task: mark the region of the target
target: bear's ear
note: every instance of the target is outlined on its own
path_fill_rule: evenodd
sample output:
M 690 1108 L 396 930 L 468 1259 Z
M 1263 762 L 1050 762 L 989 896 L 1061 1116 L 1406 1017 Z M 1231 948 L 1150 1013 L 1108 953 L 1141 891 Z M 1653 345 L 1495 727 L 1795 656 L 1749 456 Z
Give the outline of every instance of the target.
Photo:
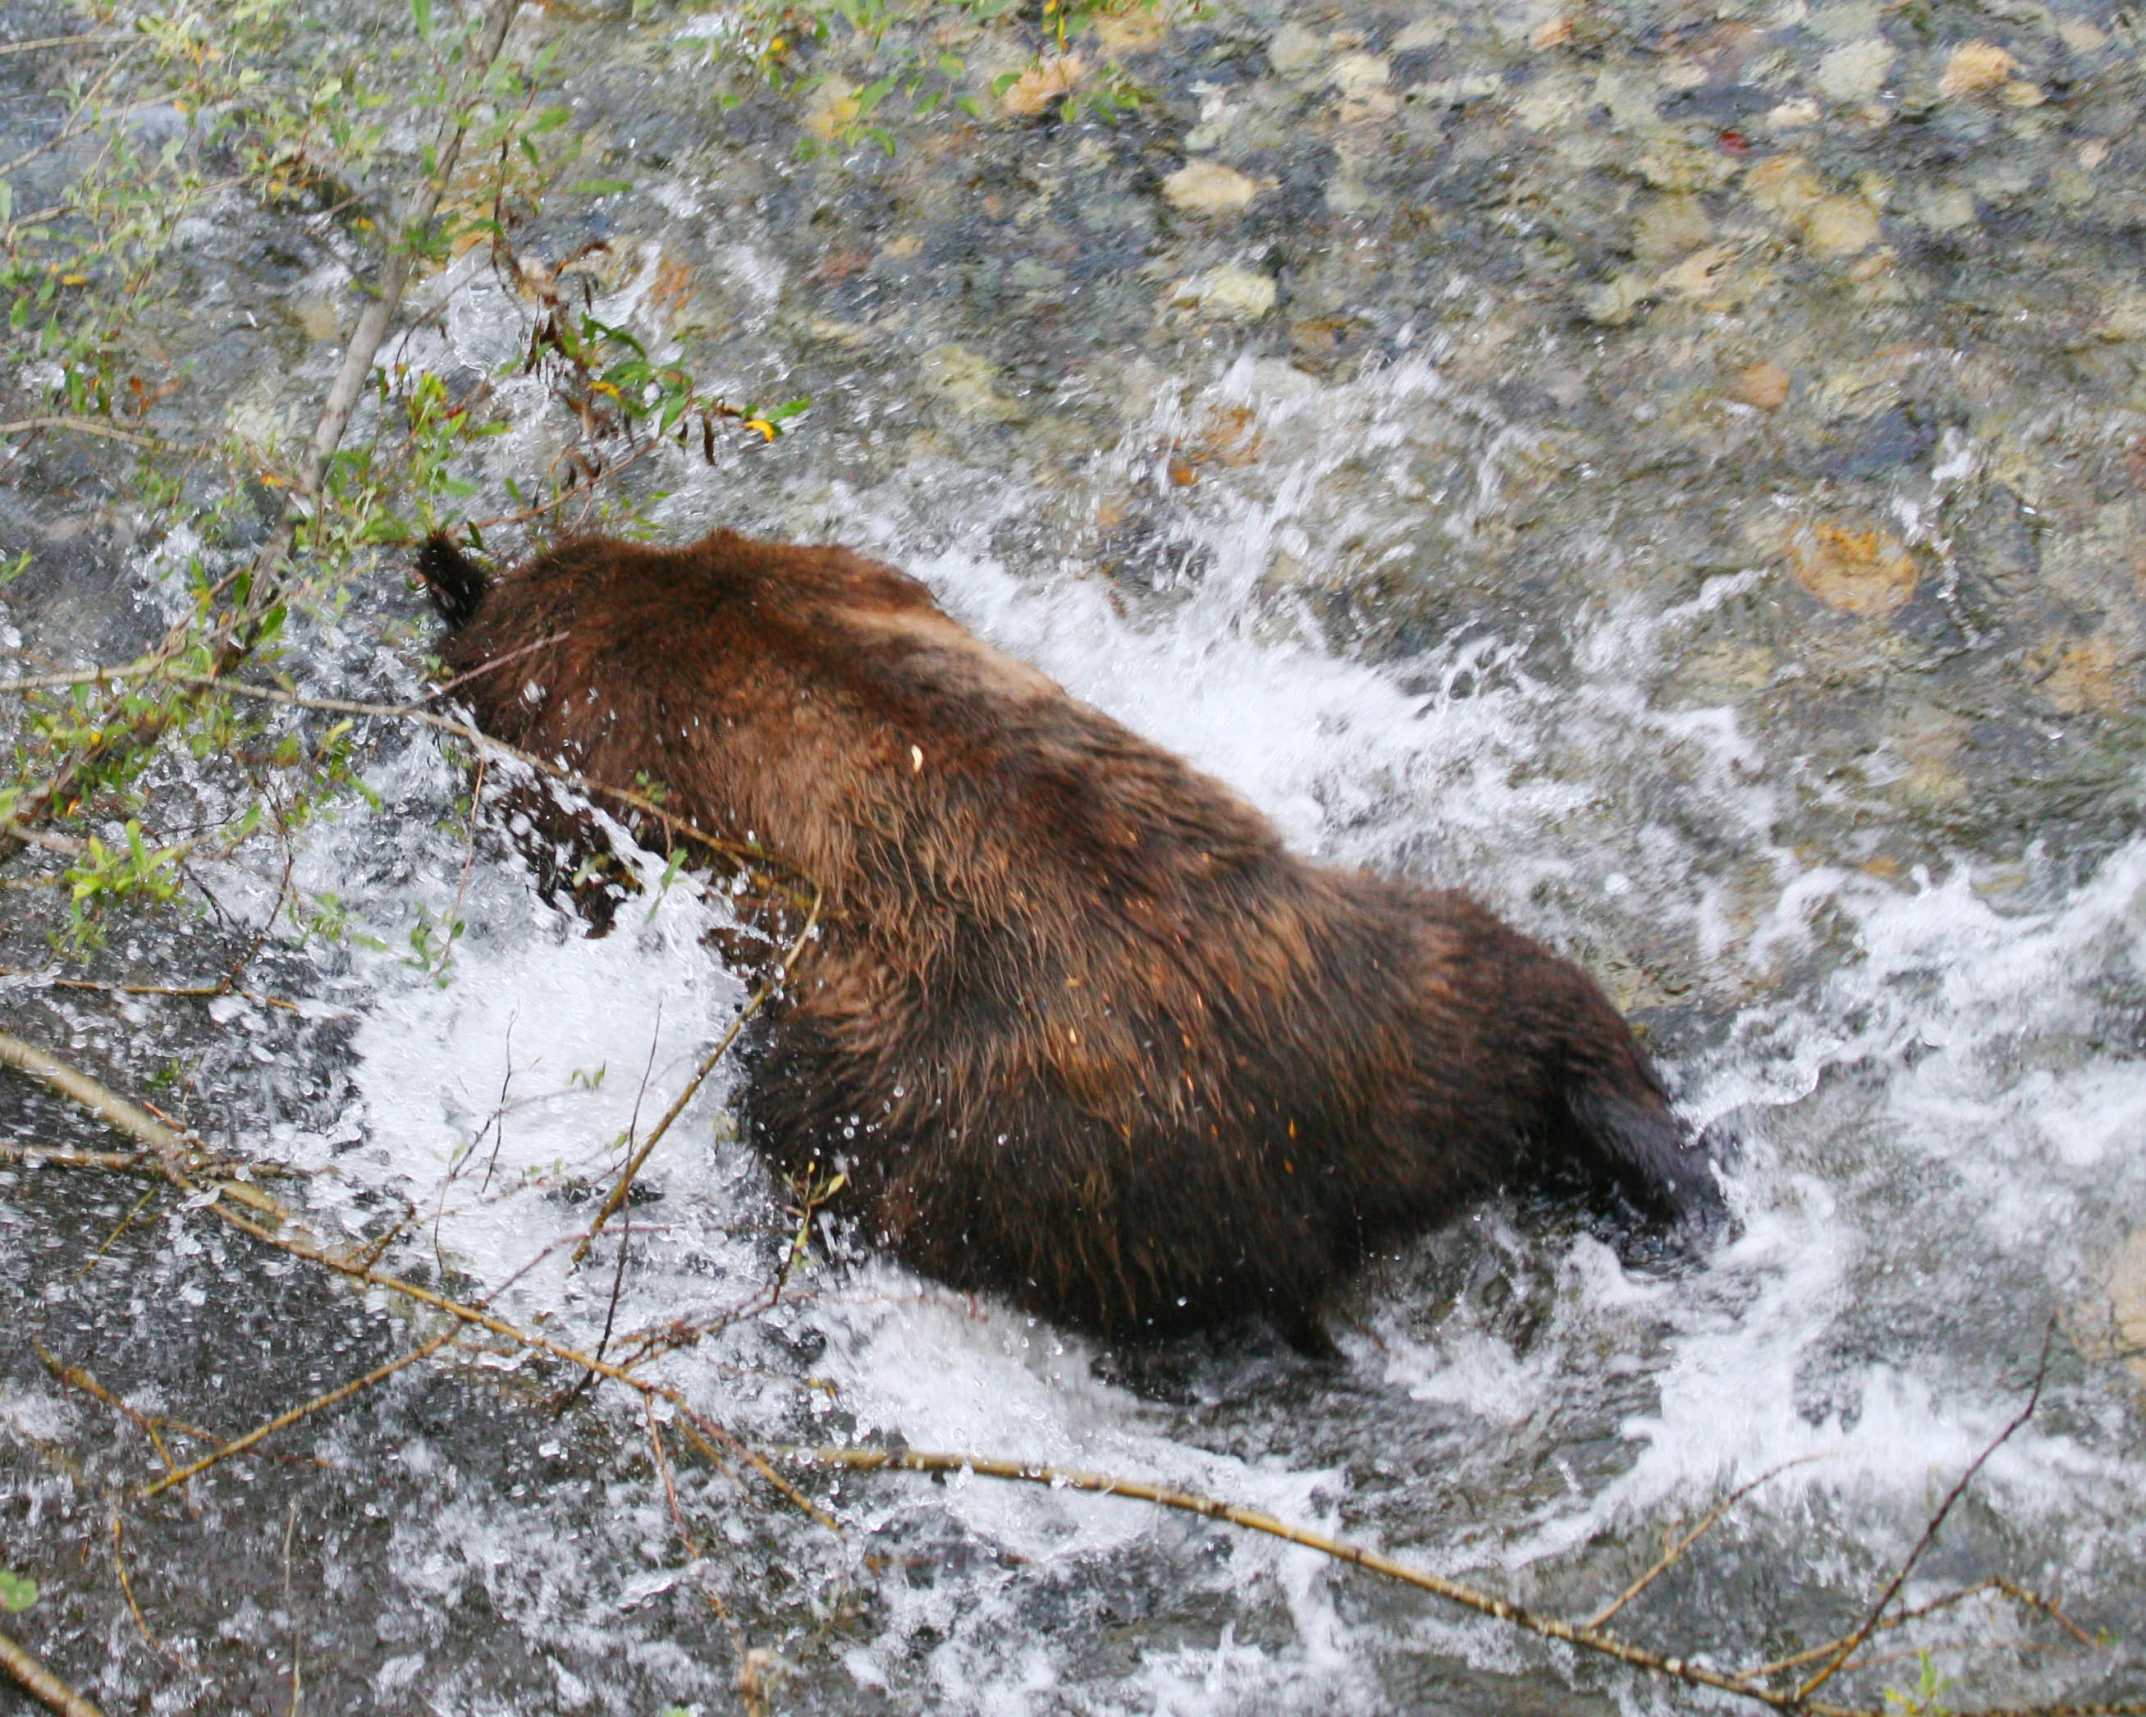
M 451 628 L 460 629 L 473 618 L 486 590 L 485 573 L 464 555 L 444 531 L 430 535 L 417 554 L 415 570 L 426 585 L 436 610 Z

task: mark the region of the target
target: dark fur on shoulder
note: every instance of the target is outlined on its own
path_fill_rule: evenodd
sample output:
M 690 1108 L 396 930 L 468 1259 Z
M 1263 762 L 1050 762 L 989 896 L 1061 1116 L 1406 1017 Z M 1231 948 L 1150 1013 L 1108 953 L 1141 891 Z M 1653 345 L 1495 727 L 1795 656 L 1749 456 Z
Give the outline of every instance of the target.
M 921 1271 L 1108 1334 L 1156 1335 L 1252 1312 L 1307 1333 L 1323 1294 L 1371 1248 L 1514 1178 L 1579 1178 L 1662 1218 L 1705 1217 L 1720 1203 L 1711 1163 L 1686 1140 L 1653 1069 L 1600 989 L 1579 969 L 1457 894 L 1307 864 L 1238 796 L 966 631 L 914 579 L 836 547 L 771 545 L 721 531 L 683 550 L 581 538 L 490 583 L 443 537 L 418 563 L 453 631 L 443 653 L 455 675 L 559 636 L 464 691 L 485 731 L 610 783 L 661 780 L 672 808 L 714 834 L 756 841 L 825 888 L 825 934 L 771 1021 L 746 1094 L 751 1133 L 781 1167 L 842 1161 L 867 1231 Z

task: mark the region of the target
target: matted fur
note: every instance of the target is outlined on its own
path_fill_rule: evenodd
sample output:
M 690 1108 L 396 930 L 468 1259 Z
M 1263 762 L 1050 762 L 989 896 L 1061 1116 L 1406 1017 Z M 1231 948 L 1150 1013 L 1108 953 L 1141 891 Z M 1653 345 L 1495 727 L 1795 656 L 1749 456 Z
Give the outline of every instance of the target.
M 1584 973 L 1457 894 L 1302 862 L 1243 799 L 968 632 L 913 579 L 837 547 L 773 545 L 721 531 L 680 550 L 585 537 L 491 581 L 442 537 L 427 544 L 419 566 L 455 627 L 442 652 L 454 675 L 529 650 L 464 692 L 486 732 L 615 784 L 660 780 L 673 809 L 712 834 L 755 841 L 823 886 L 825 935 L 774 1012 L 746 1089 L 751 1136 L 784 1169 L 840 1164 L 869 1234 L 923 1272 L 1104 1333 L 1153 1334 L 1255 1312 L 1302 1336 L 1329 1286 L 1372 1247 L 1514 1177 L 1573 1172 L 1663 1216 L 1705 1211 L 1719 1198 L 1705 1154 L 1686 1145 L 1655 1074 L 1608 1001 Z

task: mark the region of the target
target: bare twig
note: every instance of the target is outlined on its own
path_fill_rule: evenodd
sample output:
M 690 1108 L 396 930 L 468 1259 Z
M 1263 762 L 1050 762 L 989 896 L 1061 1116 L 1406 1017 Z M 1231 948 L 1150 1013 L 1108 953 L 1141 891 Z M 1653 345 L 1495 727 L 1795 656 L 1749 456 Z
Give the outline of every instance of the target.
M 194 1662 L 160 1640 L 151 1628 L 135 1596 L 123 1556 L 123 1524 L 119 1503 L 116 1497 L 112 1504 L 110 1519 L 111 1554 L 122 1593 L 133 1620 L 144 1641 L 156 1652 L 178 1667 L 190 1670 L 199 1667 Z
M 131 995 L 210 999 L 232 994 L 261 1006 L 297 1012 L 298 1004 L 289 1000 L 229 986 L 223 983 L 183 985 L 128 984 L 62 977 L 0 965 L 0 978 L 11 977 L 37 979 L 36 987 Z
M 154 447 L 157 443 L 153 437 L 122 429 L 96 419 L 58 415 L 46 415 L 0 423 L 0 435 L 20 433 L 45 429 L 56 429 L 119 441 L 142 447 Z
M 431 1356 L 464 1333 L 458 1323 L 431 1340 L 368 1373 L 289 1410 L 180 1470 L 168 1474 L 138 1491 L 139 1499 L 146 1501 L 168 1489 L 184 1483 L 222 1461 L 250 1449 L 272 1435 L 372 1387 L 405 1368 Z
M 58 35 L 17 41 L 0 44 L 0 56 L 9 56 L 22 53 L 80 45 L 104 45 L 127 39 L 124 34 L 87 34 Z
M 1645 1673 L 1812 1717 L 1885 1717 L 1878 1709 L 1837 1705 L 1812 1699 L 1809 1684 L 1789 1691 L 1762 1686 L 1755 1671 L 1740 1675 L 1647 1648 L 1583 1622 L 1565 1622 L 1360 1546 L 1196 1493 L 1114 1476 L 966 1455 L 866 1448 L 788 1448 L 762 1453 L 694 1410 L 679 1390 L 636 1376 L 626 1367 L 516 1327 L 480 1307 L 467 1305 L 295 1236 L 296 1222 L 272 1202 L 280 1234 L 220 1200 L 240 1188 L 226 1181 L 197 1189 L 171 1157 L 158 1153 L 156 1166 L 222 1221 L 273 1248 L 444 1313 L 464 1326 L 482 1328 L 531 1352 L 539 1352 L 673 1406 L 687 1440 L 719 1469 L 730 1471 L 719 1444 L 735 1453 L 799 1508 L 832 1530 L 842 1530 L 829 1514 L 773 1469 L 768 1454 L 827 1467 L 973 1475 L 1127 1498 L 1227 1522 L 1383 1575 L 1529 1633 L 1580 1648 Z M 2026 1419 L 2023 1412 L 1949 1493 L 1911 1556 L 1862 1627 L 1836 1647 L 1829 1674 L 1885 1622 L 1884 1611 L 1981 1462 Z M 70 1068 L 65 1086 L 51 1078 L 52 1057 L 29 1062 L 18 1056 L 8 1059 L 78 1098 L 115 1125 L 134 1132 L 150 1118 Z M 2146 1717 L 2144 1701 L 1984 1710 L 1968 1717 Z M 15 1042 L 0 1036 L 0 1051 Z
M 99 1708 L 72 1690 L 10 1636 L 0 1631 L 0 1666 L 27 1692 L 50 1709 L 67 1717 L 104 1717 Z
M 790 946 L 778 966 L 753 992 L 691 1079 L 627 1164 L 570 1262 L 578 1264 L 605 1223 L 624 1205 L 635 1176 L 666 1132 L 735 1041 L 744 1027 L 787 979 L 794 964 L 816 932 L 821 897 L 816 893 L 801 932 Z
M 2080 1645 L 2093 1650 L 2099 1643 L 2054 1602 L 2005 1578 L 1993 1577 L 1885 1618 L 1872 1632 L 1873 1636 L 1901 1628 L 1980 1596 L 1995 1594 L 2050 1617 Z M 1832 1655 L 1846 1636 L 1840 1636 L 1776 1659 L 1749 1672 L 1747 1679 L 1757 1681 Z M 1862 1662 L 1851 1667 L 1866 1667 Z
M 130 1419 L 149 1441 L 169 1471 L 177 1466 L 163 1440 L 160 1431 L 161 1420 L 143 1413 L 108 1389 L 84 1368 L 62 1362 L 33 1337 L 31 1345 L 43 1364 L 63 1383 L 79 1390 Z M 176 1426 L 213 1447 L 218 1441 L 193 1426 Z
M 1724 1516 L 1737 1502 L 1789 1468 L 1822 1458 L 1816 1455 L 1808 1455 L 1778 1464 L 1734 1491 L 1702 1519 L 1698 1525 L 1680 1538 L 1637 1580 L 1612 1601 L 1588 1619 L 1584 1625 L 1590 1628 L 1601 1628 L 1648 1588 L 1658 1577 L 1676 1564 L 1697 1540 Z
M 317 496 L 321 479 L 363 390 L 458 161 L 474 104 L 502 47 L 522 0 L 493 0 L 471 47 L 464 97 L 450 108 L 427 155 L 432 170 L 416 186 L 398 222 L 375 293 L 355 328 L 298 472 L 298 490 L 305 499 Z M 273 583 L 273 574 L 287 556 L 296 532 L 296 514 L 288 509 L 255 563 L 269 575 L 257 589 Z
M 2053 1315 L 2045 1330 L 2040 1355 L 2027 1400 L 2021 1410 L 1971 1462 L 1931 1516 L 1919 1538 L 1861 1624 L 1845 1638 L 1838 1652 L 1798 1687 L 1795 1698 L 1805 1700 L 1835 1674 L 1875 1630 L 1881 1618 L 1939 1532 L 1949 1514 L 1972 1480 L 1996 1451 L 2029 1421 L 2036 1410 L 2046 1379 L 2056 1323 Z
M 78 857 L 87 851 L 86 843 L 75 838 L 36 828 L 11 820 L 0 821 L 0 839 L 9 839 L 69 857 Z
M 164 1191 L 163 1186 L 152 1184 L 115 1227 L 88 1261 L 77 1273 L 77 1280 L 86 1275 L 99 1263 L 137 1218 Z

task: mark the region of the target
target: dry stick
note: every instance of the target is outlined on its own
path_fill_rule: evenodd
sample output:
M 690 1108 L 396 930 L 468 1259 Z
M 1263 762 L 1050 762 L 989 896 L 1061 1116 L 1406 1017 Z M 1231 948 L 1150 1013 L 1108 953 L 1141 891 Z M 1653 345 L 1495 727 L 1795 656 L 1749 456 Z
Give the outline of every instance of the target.
M 115 1569 L 124 1598 L 133 1620 L 144 1640 L 153 1650 L 181 1669 L 196 1670 L 199 1665 L 161 1641 L 152 1630 L 135 1596 L 122 1554 L 122 1521 L 119 1502 L 115 1496 L 112 1506 L 110 1522 L 111 1546 Z
M 457 1323 L 437 1337 L 362 1376 L 283 1413 L 184 1468 L 168 1474 L 137 1492 L 138 1500 L 146 1501 L 166 1490 L 187 1481 L 233 1455 L 244 1453 L 270 1436 L 374 1386 L 403 1369 L 430 1357 L 465 1332 Z
M 591 797 L 612 800 L 659 824 L 670 835 L 727 858 L 786 872 L 797 881 L 816 890 L 810 879 L 756 845 L 723 840 L 670 811 L 648 795 L 595 780 L 579 771 L 494 738 L 468 723 L 436 714 L 416 704 L 387 705 L 340 699 L 307 697 L 273 688 L 201 675 L 171 675 L 175 682 L 216 686 L 232 695 L 320 712 L 405 720 L 455 737 L 495 755 L 505 757 Z M 816 891 L 810 902 L 803 888 L 780 886 L 780 890 L 797 905 L 817 904 Z
M 0 44 L 0 57 L 28 52 L 77 45 L 95 45 L 108 44 L 127 39 L 125 33 L 115 34 L 87 34 L 59 35 Z
M 1191 1492 L 1103 1475 L 1039 1465 L 915 1451 L 833 1447 L 792 1447 L 769 1451 L 775 1455 L 859 1471 L 902 1470 L 923 1473 L 962 1473 L 1132 1499 L 1228 1522 L 1384 1575 L 1535 1634 L 1602 1654 L 1634 1668 L 1815 1717 L 1893 1717 L 1875 1708 L 1846 1707 L 1810 1700 L 1801 1692 L 1773 1692 L 1679 1658 L 1659 1654 L 1589 1626 L 1558 1621 L 1348 1542 L 1289 1525 L 1278 1518 Z M 2146 1700 L 2122 1703 L 1987 1710 L 1960 1717 L 2137 1717 L 2146 1712 Z
M 69 857 L 78 857 L 87 850 L 86 843 L 75 838 L 37 829 L 9 819 L 0 822 L 0 839 L 10 839 Z
M 1132 1499 L 1217 1520 L 1292 1543 L 1426 1591 L 1468 1609 L 1546 1637 L 1606 1655 L 1631 1667 L 1788 1708 L 1807 1709 L 1821 1717 L 1852 1717 L 1848 1709 L 1800 1702 L 1792 1696 L 1746 1687 L 1735 1678 L 1677 1658 L 1663 1656 L 1587 1626 L 1540 1615 L 1492 1595 L 1349 1542 L 1293 1526 L 1273 1516 L 1199 1494 L 1133 1480 L 1042 1465 L 918 1451 L 821 1446 L 777 1449 L 773 1453 L 821 1465 L 860 1471 L 900 1470 L 930 1474 L 962 1473 Z
M 399 224 L 374 298 L 360 317 L 300 468 L 299 481 L 302 494 L 313 497 L 360 396 L 413 269 L 415 254 L 427 235 L 457 161 L 469 124 L 469 103 L 464 100 L 443 120 L 432 151 L 433 172 L 417 186 Z M 482 88 L 520 5 L 520 0 L 494 0 L 471 51 L 468 95 L 472 100 Z M 288 552 L 296 521 L 288 511 L 260 559 L 270 569 Z
M 2002 1577 L 1993 1577 L 1882 1620 L 1872 1634 L 1895 1630 L 1981 1595 L 1994 1593 L 2047 1615 L 2087 1649 L 2098 1649 L 2099 1643 L 2055 1603 Z M 1831 1655 L 1841 1642 L 1839 1637 L 1776 1659 L 1748 1673 L 1754 1681 Z
M 86 1264 L 77 1273 L 77 1281 L 89 1273 L 111 1249 L 141 1213 L 164 1189 L 153 1183 L 115 1227 Z
M 100 1152 L 28 1146 L 0 1142 L 0 1162 L 15 1162 L 38 1168 L 73 1168 L 91 1171 L 144 1174 L 164 1180 L 163 1170 L 150 1152 Z M 310 1173 L 283 1164 L 264 1162 L 243 1162 L 219 1159 L 198 1151 L 190 1151 L 188 1167 L 193 1173 L 239 1173 L 280 1177 L 302 1177 Z
M 1110 1476 L 960 1455 L 862 1448 L 797 1447 L 770 1451 L 781 1456 L 860 1471 L 960 1472 L 1144 1501 L 1266 1534 L 1391 1578 L 1529 1632 L 1603 1655 L 1629 1667 L 1814 1717 L 1889 1717 L 1875 1708 L 1846 1707 L 1811 1700 L 1804 1691 L 1782 1692 L 1647 1649 L 1581 1624 L 1561 1622 L 1354 1544 L 1296 1527 L 1269 1515 L 1192 1493 Z M 617 1381 L 647 1398 L 662 1398 L 678 1409 L 689 1438 L 719 1467 L 723 1464 L 710 1439 L 727 1442 L 810 1516 L 834 1527 L 828 1515 L 771 1470 L 765 1457 L 693 1410 L 680 1391 L 633 1375 L 623 1368 L 541 1336 L 527 1333 L 488 1312 L 267 1229 L 223 1205 L 215 1195 L 241 1189 L 232 1183 L 214 1183 L 206 1206 L 229 1225 L 276 1249 L 440 1310 L 461 1322 Z M 107 1120 L 126 1115 L 158 1125 L 84 1075 L 40 1055 L 37 1067 L 11 1057 L 14 1064 L 45 1078 L 44 1066 L 59 1068 L 69 1076 L 64 1089 Z M 1964 1717 L 2146 1717 L 2146 1701 L 1988 1710 Z M 189 1193 L 198 1190 L 166 1161 L 162 1170 Z M 0 1053 L 14 1041 L 0 1035 Z
M 815 933 L 821 898 L 816 892 L 804 926 L 773 973 L 757 987 L 681 1093 L 626 1164 L 616 1185 L 569 1262 L 578 1265 L 605 1224 L 625 1203 L 635 1176 L 673 1123 L 735 1041 L 742 1029 L 787 979 L 794 964 Z
M 160 1434 L 158 1419 L 145 1414 L 113 1393 L 85 1369 L 60 1361 L 33 1335 L 30 1344 L 42 1362 L 62 1383 L 79 1390 L 132 1420 L 149 1441 L 169 1471 L 177 1467 Z M 214 1447 L 217 1440 L 194 1427 L 177 1426 Z
M 258 1005 L 297 1012 L 300 1006 L 292 1001 L 222 984 L 166 985 L 126 984 L 58 977 L 0 965 L 0 978 L 16 977 L 38 979 L 36 987 L 118 994 L 211 999 L 234 994 Z M 53 878 L 53 886 L 63 885 L 66 878 Z
M 2056 1323 L 2053 1315 L 2046 1327 L 2039 1360 L 2026 1403 L 2020 1411 L 1966 1468 L 1928 1521 L 1924 1531 L 1862 1623 L 1843 1643 L 1838 1653 L 1795 1690 L 1798 1701 L 1806 1698 L 1832 1677 L 1875 1630 L 1884 1613 L 1938 1533 L 1948 1514 L 1985 1463 L 2035 1413 L 2046 1379 Z
M 67 1717 L 104 1717 L 99 1708 L 75 1692 L 43 1666 L 36 1658 L 6 1633 L 0 1631 L 0 1666 L 27 1692 L 50 1709 Z
M 47 415 L 0 423 L 0 435 L 44 429 L 61 429 L 145 447 L 154 447 L 156 443 L 153 437 L 121 429 L 95 420 L 71 416 Z
M 213 674 L 164 674 L 169 683 L 217 689 L 234 696 L 316 712 L 408 721 L 452 736 L 492 754 L 506 758 L 588 796 L 618 803 L 661 826 L 669 835 L 726 858 L 784 872 L 809 887 L 810 879 L 754 844 L 729 841 L 710 834 L 644 794 L 598 781 L 572 768 L 498 740 L 470 724 L 428 711 L 419 703 L 392 704 L 306 696 Z M 150 670 L 142 663 L 0 682 L 0 692 L 78 685 L 107 685 Z M 809 903 L 804 888 L 776 884 L 778 890 L 800 907 Z M 20 825 L 0 824 L 0 834 L 23 833 Z
M 1738 1502 L 1785 1470 L 1824 1457 L 1808 1454 L 1777 1465 L 1734 1491 L 1669 1549 L 1641 1576 L 1612 1601 L 1586 1620 L 1583 1625 L 1591 1629 L 1600 1629 L 1639 1596 L 1659 1577 L 1677 1563 L 1691 1547 Z

